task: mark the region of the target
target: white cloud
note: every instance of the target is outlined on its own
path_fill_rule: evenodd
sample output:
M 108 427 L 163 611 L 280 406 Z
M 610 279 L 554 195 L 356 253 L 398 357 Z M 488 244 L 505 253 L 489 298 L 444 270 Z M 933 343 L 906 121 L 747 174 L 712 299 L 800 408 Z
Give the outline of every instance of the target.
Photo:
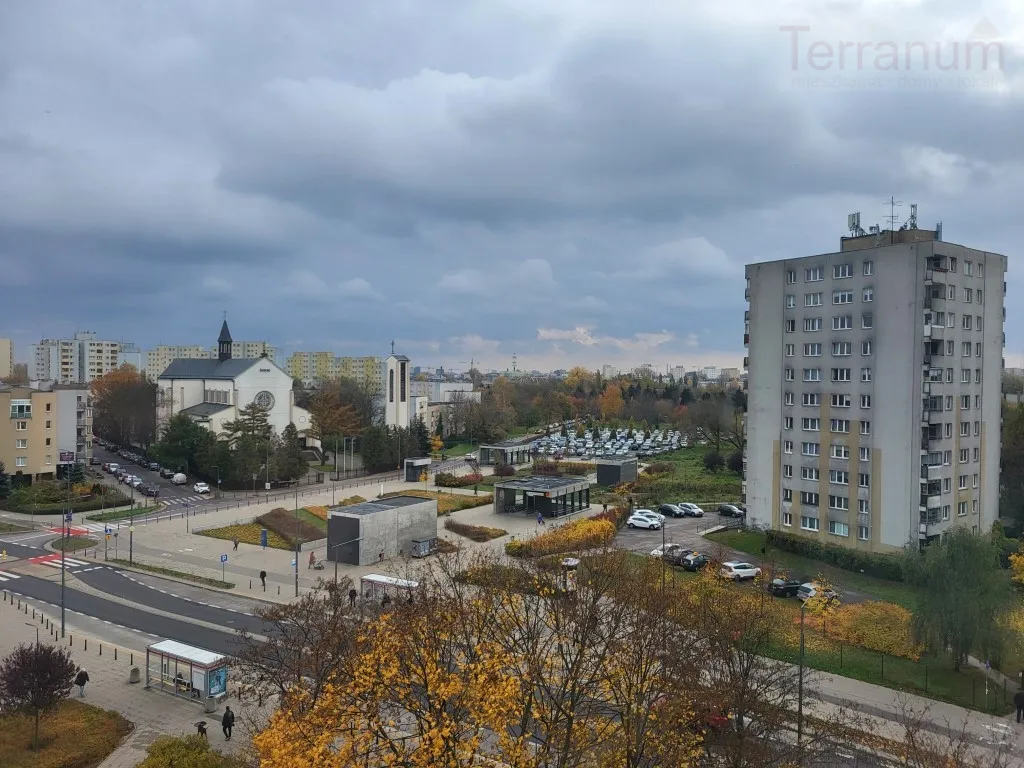
M 308 270 L 293 270 L 288 275 L 279 289 L 291 298 L 318 301 L 329 301 L 340 298 L 359 299 L 380 299 L 380 295 L 374 290 L 370 282 L 362 278 L 352 278 L 333 284 L 329 283 L 320 276 Z
M 640 353 L 653 350 L 674 340 L 674 335 L 667 331 L 655 333 L 636 333 L 633 337 L 622 338 L 606 335 L 595 336 L 591 328 L 581 326 L 573 329 L 537 328 L 537 339 L 545 341 L 566 341 L 585 347 L 603 347 L 628 352 Z

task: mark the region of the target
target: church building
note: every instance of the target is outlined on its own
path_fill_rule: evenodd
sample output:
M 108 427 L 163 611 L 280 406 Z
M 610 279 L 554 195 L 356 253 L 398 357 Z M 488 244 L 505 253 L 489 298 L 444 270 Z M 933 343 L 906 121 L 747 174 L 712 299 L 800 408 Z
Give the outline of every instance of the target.
M 269 422 L 278 436 L 292 422 L 307 447 L 319 447 L 319 441 L 308 435 L 312 422 L 309 412 L 295 405 L 292 377 L 266 356 L 255 359 L 232 359 L 232 338 L 225 318 L 218 340 L 218 355 L 216 359 L 175 359 L 157 378 L 157 427 L 162 428 L 173 415 L 184 413 L 219 436 L 224 433 L 224 424 L 237 419 L 239 410 L 254 402 L 267 411 Z

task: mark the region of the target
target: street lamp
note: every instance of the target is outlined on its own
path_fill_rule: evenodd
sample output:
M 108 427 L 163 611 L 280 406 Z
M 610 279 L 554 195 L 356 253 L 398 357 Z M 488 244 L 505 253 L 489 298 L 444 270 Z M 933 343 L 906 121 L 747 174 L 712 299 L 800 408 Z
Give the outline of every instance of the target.
M 342 546 L 349 544 L 358 542 L 362 540 L 362 536 L 358 538 L 354 539 L 330 546 L 328 549 L 328 557 L 330 560 L 330 552 Z M 338 579 L 338 560 L 336 555 L 334 560 L 335 564 L 334 571 L 334 582 L 336 588 Z
M 131 565 L 133 562 L 133 541 L 134 525 L 129 526 L 130 540 L 129 561 Z
M 220 497 L 220 487 L 221 481 L 219 471 L 219 466 L 214 466 L 210 468 L 217 470 L 217 487 L 218 491 L 217 496 Z
M 28 622 L 25 622 L 25 625 L 35 628 L 36 634 L 36 646 L 37 652 L 40 646 L 39 631 L 39 626 L 36 624 Z
M 800 750 L 802 746 L 803 716 L 803 697 L 804 663 L 805 643 L 804 626 L 806 606 L 806 602 L 802 602 L 800 608 L 800 637 L 799 660 L 797 731 L 797 749 Z
M 295 494 L 295 509 L 296 537 L 294 567 L 294 576 L 295 596 L 299 597 L 299 559 L 301 543 L 299 534 L 298 495 L 298 491 L 296 487 Z

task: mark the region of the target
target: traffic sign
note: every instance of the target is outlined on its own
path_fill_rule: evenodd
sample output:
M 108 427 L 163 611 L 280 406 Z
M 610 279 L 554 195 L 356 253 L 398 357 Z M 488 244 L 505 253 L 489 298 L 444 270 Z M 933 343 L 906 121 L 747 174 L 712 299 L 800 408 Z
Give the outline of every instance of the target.
M 65 519 L 68 523 L 73 521 L 73 513 L 68 511 L 65 515 Z
M 223 554 L 220 557 L 220 561 L 225 564 L 228 560 L 228 556 L 227 554 Z
M 291 562 L 291 566 L 294 567 L 297 565 L 297 562 L 294 558 Z
M 112 530 L 110 527 L 105 527 L 104 532 L 108 537 L 111 534 Z

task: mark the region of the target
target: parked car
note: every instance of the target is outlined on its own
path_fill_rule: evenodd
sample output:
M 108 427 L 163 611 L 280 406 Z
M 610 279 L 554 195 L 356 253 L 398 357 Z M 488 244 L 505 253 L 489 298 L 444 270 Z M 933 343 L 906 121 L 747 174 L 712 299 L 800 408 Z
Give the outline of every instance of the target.
M 658 518 L 644 514 L 634 513 L 627 520 L 627 526 L 630 528 L 660 529 L 662 523 Z
M 204 482 L 197 482 L 193 487 L 193 491 L 198 494 L 207 494 L 211 492 L 211 490 L 208 484 Z
M 149 485 L 141 485 L 138 490 L 144 495 L 148 497 L 159 497 L 159 489 L 157 486 Z
M 681 502 L 676 505 L 683 511 L 684 516 L 698 518 L 703 517 L 704 513 L 703 509 L 697 505 L 692 503 Z
M 696 553 L 691 553 L 680 559 L 679 564 L 684 570 L 692 572 L 700 571 L 710 563 L 711 559 L 707 555 Z
M 182 473 L 175 473 L 171 479 L 172 484 L 179 485 L 183 485 L 187 483 L 187 476 Z
M 172 470 L 167 468 L 160 468 L 159 473 L 160 477 L 167 479 L 173 478 L 176 473 Z
M 653 517 L 657 519 L 663 523 L 665 519 L 665 515 L 646 508 L 639 508 L 634 510 L 634 514 L 642 514 Z
M 732 504 L 720 504 L 717 511 L 720 516 L 728 517 L 741 518 L 745 516 L 745 512 Z
M 721 577 L 734 581 L 759 578 L 762 572 L 760 568 L 750 563 L 738 561 L 727 561 L 722 564 L 719 573 Z
M 667 544 L 661 545 L 651 551 L 651 557 L 662 557 L 666 553 L 673 551 L 682 547 L 682 545 L 673 543 L 665 543 Z
M 110 473 L 115 474 L 119 471 L 120 465 L 116 463 L 110 463 L 106 465 L 106 471 Z
M 142 479 L 137 476 L 132 476 L 130 483 L 131 487 L 135 489 L 139 489 L 145 483 Z
M 665 503 L 659 506 L 657 511 L 661 514 L 677 518 L 685 516 L 684 512 L 677 504 Z
M 667 564 L 675 566 L 681 565 L 683 560 L 695 553 L 692 549 L 680 547 L 679 549 L 673 551 L 667 556 L 663 557 L 663 561 Z
M 101 465 L 101 460 L 95 456 L 91 457 L 90 456 L 89 464 L 92 466 L 97 465 Z
M 150 462 L 148 466 L 148 468 L 152 471 L 159 471 L 161 468 L 158 462 Z
M 768 590 L 773 596 L 788 598 L 797 596 L 801 583 L 799 580 L 775 578 L 768 584 Z
M 812 582 L 808 582 L 799 586 L 796 597 L 803 602 L 816 597 L 820 595 L 825 598 L 828 603 L 838 599 L 838 593 L 832 589 L 824 588 L 819 584 Z

